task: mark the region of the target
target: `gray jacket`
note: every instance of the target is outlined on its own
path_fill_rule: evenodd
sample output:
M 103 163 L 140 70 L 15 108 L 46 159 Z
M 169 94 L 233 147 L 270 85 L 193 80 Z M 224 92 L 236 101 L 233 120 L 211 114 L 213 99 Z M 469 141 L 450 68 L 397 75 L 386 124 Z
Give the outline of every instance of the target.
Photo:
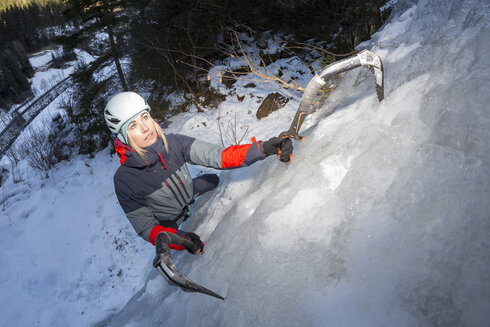
M 165 149 L 163 142 L 160 138 L 152 145 L 146 149 L 149 163 L 145 163 L 134 151 L 117 140 L 115 140 L 116 151 L 119 155 L 121 164 L 114 176 L 115 191 L 120 204 L 138 235 L 148 241 L 152 229 L 156 226 L 171 226 L 181 214 L 184 208 L 192 201 L 193 191 L 192 179 L 187 167 L 187 163 L 219 169 L 237 168 L 247 166 L 265 158 L 259 148 L 259 142 L 224 148 L 186 136 L 178 134 L 167 134 L 169 153 Z

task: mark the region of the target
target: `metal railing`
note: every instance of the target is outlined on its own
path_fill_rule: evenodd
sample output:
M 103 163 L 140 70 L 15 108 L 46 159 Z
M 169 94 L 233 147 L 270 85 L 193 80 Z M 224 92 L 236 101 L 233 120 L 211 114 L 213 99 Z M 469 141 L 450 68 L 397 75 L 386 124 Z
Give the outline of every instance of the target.
M 20 113 L 20 109 L 25 105 L 20 106 L 14 111 L 16 115 L 0 133 L 0 159 L 12 145 L 26 127 L 36 118 L 38 114 L 52 102 L 69 87 L 72 85 L 71 77 L 67 77 L 59 82 L 27 106 Z

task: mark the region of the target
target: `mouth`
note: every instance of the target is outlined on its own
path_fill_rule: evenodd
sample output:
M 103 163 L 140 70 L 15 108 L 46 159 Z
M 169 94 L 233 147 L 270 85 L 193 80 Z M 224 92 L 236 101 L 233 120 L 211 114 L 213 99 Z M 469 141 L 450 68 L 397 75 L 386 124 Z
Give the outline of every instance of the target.
M 153 133 L 151 133 L 147 136 L 146 136 L 145 140 L 151 140 L 149 139 L 153 138 Z

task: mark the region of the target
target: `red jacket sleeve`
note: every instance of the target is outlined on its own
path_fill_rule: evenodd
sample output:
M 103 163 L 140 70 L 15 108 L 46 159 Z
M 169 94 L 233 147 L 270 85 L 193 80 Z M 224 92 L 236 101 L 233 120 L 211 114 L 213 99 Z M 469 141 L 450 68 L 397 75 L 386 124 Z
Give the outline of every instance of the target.
M 259 144 L 260 142 L 256 142 L 254 137 L 252 140 L 254 143 L 250 144 L 230 146 L 230 147 L 224 149 L 221 153 L 221 168 L 223 169 L 249 166 L 257 161 L 265 158 L 265 157 L 260 150 Z
M 177 230 L 172 228 L 166 227 L 159 225 L 155 225 L 150 232 L 149 236 L 149 240 L 151 244 L 155 245 L 158 234 L 162 232 L 169 232 L 175 234 L 177 234 Z M 169 248 L 180 251 L 184 250 L 184 247 L 179 245 L 169 244 Z

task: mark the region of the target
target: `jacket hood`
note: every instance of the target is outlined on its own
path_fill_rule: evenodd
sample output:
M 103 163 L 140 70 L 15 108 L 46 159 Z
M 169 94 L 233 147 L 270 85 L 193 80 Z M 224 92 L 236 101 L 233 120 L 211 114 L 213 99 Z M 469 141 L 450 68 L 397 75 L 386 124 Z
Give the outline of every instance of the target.
M 144 162 L 134 150 L 130 146 L 123 144 L 117 137 L 114 141 L 114 144 L 117 155 L 119 156 L 121 165 L 129 167 L 142 168 L 153 165 L 158 162 L 162 160 L 159 156 L 163 156 L 167 155 L 164 144 L 160 136 L 155 143 L 145 149 L 147 151 L 146 155 L 149 162 Z

